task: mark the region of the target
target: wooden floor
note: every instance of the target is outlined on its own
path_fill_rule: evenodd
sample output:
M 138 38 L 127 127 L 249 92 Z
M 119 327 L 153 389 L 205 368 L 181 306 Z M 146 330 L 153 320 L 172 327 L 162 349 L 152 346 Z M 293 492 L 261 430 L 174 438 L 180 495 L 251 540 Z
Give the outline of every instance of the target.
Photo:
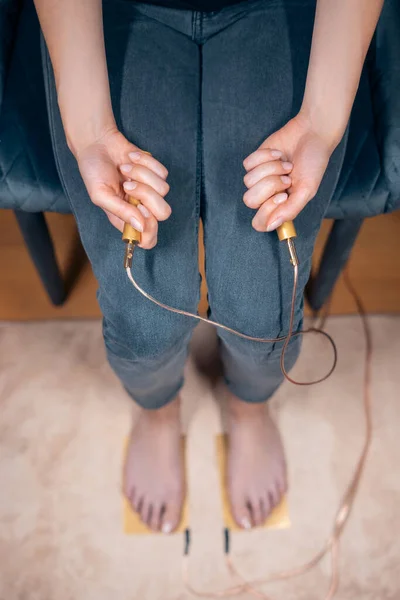
M 96 300 L 96 282 L 81 246 L 74 221 L 71 215 L 48 214 L 47 218 L 53 236 L 56 241 L 56 253 L 67 284 L 71 289 L 66 303 L 61 307 L 56 308 L 50 304 L 25 247 L 12 211 L 0 210 L 0 320 L 26 320 L 100 317 L 100 312 Z M 362 298 L 368 312 L 373 313 L 400 313 L 400 212 L 390 215 L 385 215 L 366 220 L 353 251 L 350 263 L 350 274 L 353 283 Z M 331 306 L 331 314 L 347 314 L 355 312 L 354 304 L 341 279 L 336 286 Z M 316 246 L 315 261 L 317 261 L 330 226 L 330 221 L 325 221 Z M 205 296 L 203 288 L 202 306 L 204 307 Z

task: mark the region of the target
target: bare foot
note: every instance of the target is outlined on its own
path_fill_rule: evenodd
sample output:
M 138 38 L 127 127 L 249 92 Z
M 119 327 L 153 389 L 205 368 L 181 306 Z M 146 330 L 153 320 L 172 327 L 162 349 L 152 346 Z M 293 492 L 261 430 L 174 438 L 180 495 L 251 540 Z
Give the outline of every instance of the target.
M 154 530 L 170 534 L 179 524 L 185 490 L 181 438 L 179 397 L 163 408 L 156 410 L 143 410 L 132 431 L 125 465 L 124 486 L 124 493 L 130 501 L 134 510 L 140 515 L 141 520 Z
M 279 431 L 269 415 L 267 407 L 263 404 L 247 403 L 240 400 L 228 392 L 226 419 L 229 443 L 227 467 L 227 483 L 233 517 L 239 526 L 248 529 L 253 526 L 262 525 L 271 511 L 280 501 L 287 488 L 285 456 Z

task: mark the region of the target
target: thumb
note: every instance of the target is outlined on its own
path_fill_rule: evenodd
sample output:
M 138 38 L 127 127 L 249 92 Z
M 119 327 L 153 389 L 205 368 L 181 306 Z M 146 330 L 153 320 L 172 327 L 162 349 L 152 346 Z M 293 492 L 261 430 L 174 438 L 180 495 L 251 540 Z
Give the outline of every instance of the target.
M 313 183 L 304 181 L 288 189 L 289 195 L 288 199 L 284 204 L 280 205 L 270 214 L 266 225 L 267 227 L 267 231 L 272 231 L 278 227 L 284 222 L 293 220 L 316 194 L 318 187 Z
M 107 214 L 114 227 L 121 228 L 117 225 L 121 225 L 120 221 L 131 224 L 140 231 L 144 231 L 145 220 L 142 214 L 137 207 L 121 198 L 111 189 L 107 185 L 102 185 L 96 186 L 94 190 L 89 190 L 89 194 L 93 203 L 104 210 Z M 111 221 L 110 214 L 114 217 Z

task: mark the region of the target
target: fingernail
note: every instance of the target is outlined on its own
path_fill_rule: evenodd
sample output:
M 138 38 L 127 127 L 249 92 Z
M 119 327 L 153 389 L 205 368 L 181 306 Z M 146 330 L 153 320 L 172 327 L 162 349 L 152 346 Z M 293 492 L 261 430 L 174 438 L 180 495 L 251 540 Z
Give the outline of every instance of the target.
M 143 232 L 143 228 L 142 224 L 135 218 L 133 216 L 130 220 L 130 223 L 133 228 L 141 232 Z
M 249 529 L 251 529 L 251 524 L 249 519 L 245 517 L 241 520 L 241 524 L 243 527 L 244 528 L 248 530 Z
M 291 162 L 286 162 L 286 161 L 282 163 L 283 167 L 286 169 L 291 169 L 293 165 Z
M 142 214 L 145 218 L 151 217 L 150 216 L 151 214 L 145 206 L 141 204 L 140 203 L 137 207 L 138 209 Z
M 129 182 L 124 182 L 124 188 L 127 190 L 132 190 L 136 188 L 137 184 L 136 182 L 131 182 L 131 181 Z
M 269 232 L 270 232 L 274 230 L 279 227 L 283 223 L 283 219 L 281 218 L 274 220 L 270 225 L 267 226 L 266 231 Z
M 162 527 L 162 531 L 164 534 L 168 534 L 171 533 L 172 529 L 172 525 L 169 523 L 164 523 Z
M 291 182 L 291 178 L 289 176 L 285 175 L 284 175 L 280 177 L 282 182 L 286 184 Z
M 141 156 L 141 153 L 136 151 L 137 152 L 133 152 L 129 153 L 129 158 L 134 161 L 137 160 L 139 160 Z
M 288 194 L 286 193 L 280 193 L 275 196 L 274 195 L 273 201 L 275 204 L 279 204 L 282 203 L 287 200 L 288 196 Z
M 128 164 L 124 164 L 120 166 L 121 171 L 122 171 L 127 173 L 131 171 L 132 167 L 132 165 Z
M 281 157 L 283 153 L 281 151 L 277 150 L 272 150 L 271 152 L 271 156 L 277 158 Z

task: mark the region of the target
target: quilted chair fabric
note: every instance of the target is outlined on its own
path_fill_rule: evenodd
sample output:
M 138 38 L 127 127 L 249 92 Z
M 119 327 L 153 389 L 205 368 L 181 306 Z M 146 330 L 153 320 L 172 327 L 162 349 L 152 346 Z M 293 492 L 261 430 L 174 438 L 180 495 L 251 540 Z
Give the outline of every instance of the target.
M 15 0 L 0 0 L 0 38 L 1 42 L 0 69 L 0 207 L 31 211 L 48 211 L 69 212 L 68 202 L 62 191 L 52 151 L 47 114 L 40 46 L 40 30 L 32 0 L 21 0 L 23 5 L 16 28 L 15 23 L 19 3 Z M 341 174 L 326 216 L 338 219 L 368 217 L 400 208 L 400 0 L 386 0 L 363 70 L 348 129 L 347 149 Z M 7 28 L 7 22 L 14 24 L 14 37 Z M 44 60 L 44 68 L 48 68 L 48 61 Z
M 327 216 L 337 219 L 367 217 L 400 209 L 400 0 L 386 0 L 366 59 L 351 116 L 347 146 L 342 170 Z
M 62 190 L 54 159 L 48 123 L 40 47 L 40 28 L 32 0 L 24 1 L 20 11 L 17 0 L 0 0 L 0 37 L 2 48 L 1 58 L 0 113 L 0 207 L 32 212 L 49 211 L 70 212 L 68 202 Z

